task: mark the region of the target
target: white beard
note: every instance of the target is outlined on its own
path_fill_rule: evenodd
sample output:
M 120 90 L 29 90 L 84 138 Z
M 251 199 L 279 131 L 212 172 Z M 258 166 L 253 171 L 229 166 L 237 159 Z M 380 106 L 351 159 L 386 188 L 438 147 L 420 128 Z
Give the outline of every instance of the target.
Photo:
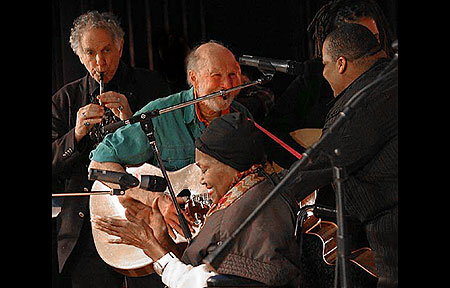
M 220 96 L 204 101 L 205 105 L 210 109 L 216 112 L 219 112 L 223 110 L 228 108 L 231 104 L 231 103 L 235 97 L 227 93 L 227 97 L 225 100 Z

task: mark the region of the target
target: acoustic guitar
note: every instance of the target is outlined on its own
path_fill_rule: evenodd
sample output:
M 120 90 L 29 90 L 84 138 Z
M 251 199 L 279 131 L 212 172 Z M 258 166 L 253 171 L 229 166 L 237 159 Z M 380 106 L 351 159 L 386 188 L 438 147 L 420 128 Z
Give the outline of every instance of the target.
M 92 230 L 95 246 L 100 256 L 105 262 L 123 275 L 134 277 L 144 276 L 153 273 L 153 260 L 144 253 L 142 249 L 130 245 L 120 244 L 112 244 L 107 241 L 116 237 L 99 230 L 92 225 Z M 182 191 L 189 191 L 187 198 L 189 206 L 185 205 L 189 212 L 198 224 L 203 220 L 201 214 L 208 210 L 211 202 L 207 193 L 207 189 L 199 182 L 201 171 L 195 164 L 191 164 L 181 169 L 173 172 L 168 171 L 168 176 L 174 190 L 177 195 Z M 121 219 L 125 219 L 125 209 L 119 202 L 118 196 L 104 195 L 90 195 L 90 210 L 91 218 L 95 216 L 103 216 L 116 217 Z M 130 167 L 125 170 L 140 180 L 140 175 L 150 175 L 163 176 L 159 168 L 146 163 L 138 167 Z M 91 191 L 102 191 L 110 189 L 106 185 L 99 181 L 94 181 Z M 175 243 L 186 242 L 185 237 L 176 233 Z M 194 226 L 194 237 L 199 231 L 199 227 Z M 146 191 L 142 193 L 153 193 Z M 142 199 L 146 196 L 143 194 Z
M 306 210 L 306 216 L 302 225 L 303 229 L 303 233 L 318 236 L 322 243 L 322 257 L 325 263 L 329 265 L 335 265 L 337 257 L 337 231 L 338 227 L 336 223 L 335 215 L 321 216 L 316 215 L 314 207 L 317 207 L 316 202 L 317 192 L 316 190 L 299 203 L 300 208 Z M 360 235 L 350 235 L 354 237 L 348 237 L 349 240 L 348 247 L 350 254 L 347 259 L 358 266 L 371 275 L 378 278 L 378 273 L 375 264 L 373 252 L 369 247 L 362 229 L 357 222 L 349 218 L 347 221 L 347 230 Z M 306 148 L 308 148 L 320 139 L 321 135 L 321 129 L 311 128 L 305 128 L 290 132 L 290 135 L 296 142 Z
M 307 210 L 307 215 L 304 219 L 302 233 L 318 236 L 322 243 L 322 257 L 325 263 L 329 265 L 335 265 L 337 257 L 337 231 L 338 227 L 334 215 L 324 216 L 325 215 L 318 216 L 319 213 L 313 211 L 318 208 L 315 204 L 302 208 Z M 379 277 L 375 264 L 373 252 L 368 246 L 368 244 L 364 234 L 357 220 L 353 219 L 353 222 L 349 217 L 346 221 L 347 231 L 351 231 L 350 236 L 347 232 L 347 244 L 350 254 L 346 257 L 349 261 L 355 264 L 374 277 Z

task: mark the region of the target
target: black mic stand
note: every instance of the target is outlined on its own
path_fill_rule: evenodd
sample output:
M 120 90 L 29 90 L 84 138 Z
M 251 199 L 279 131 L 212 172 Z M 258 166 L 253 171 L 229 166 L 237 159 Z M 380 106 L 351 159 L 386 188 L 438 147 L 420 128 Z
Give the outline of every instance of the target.
M 336 211 L 337 233 L 337 255 L 335 271 L 335 280 L 334 284 L 337 288 L 338 279 L 340 278 L 341 288 L 351 287 L 351 283 L 349 277 L 347 277 L 348 273 L 348 263 L 347 259 L 348 253 L 348 246 L 346 240 L 345 242 L 346 229 L 344 217 L 344 195 L 341 188 L 341 184 L 345 179 L 341 178 L 341 173 L 343 169 L 335 164 L 334 157 L 338 157 L 340 154 L 340 152 L 337 148 L 333 150 L 333 154 L 329 153 L 328 155 L 332 166 L 333 176 L 333 180 L 335 193 L 336 203 Z
M 347 258 L 345 236 L 344 230 L 345 226 L 344 219 L 344 200 L 341 185 L 342 179 L 341 174 L 342 170 L 339 166 L 335 165 L 335 157 L 341 155 L 338 148 L 330 148 L 329 139 L 334 130 L 341 127 L 344 122 L 350 118 L 360 100 L 366 97 L 362 97 L 369 88 L 379 83 L 397 70 L 398 57 L 395 57 L 384 71 L 381 72 L 376 79 L 357 92 L 350 98 L 342 112 L 340 112 L 336 120 L 321 137 L 319 141 L 315 143 L 302 154 L 302 158 L 293 164 L 289 171 L 284 177 L 242 223 L 222 244 L 204 258 L 202 262 L 206 264 L 211 270 L 216 271 L 216 267 L 218 267 L 225 257 L 223 253 L 230 243 L 270 200 L 276 196 L 289 179 L 298 173 L 299 169 L 304 167 L 310 161 L 320 153 L 325 153 L 330 159 L 333 171 L 333 179 L 335 186 L 336 199 L 337 221 L 338 228 L 337 237 L 337 251 L 338 256 L 336 264 L 336 275 L 340 275 L 340 280 L 341 288 L 345 288 L 349 287 L 347 263 L 346 258 Z M 337 276 L 335 279 L 335 286 L 337 286 Z
M 153 153 L 156 157 L 163 176 L 167 182 L 168 190 L 171 197 L 173 203 L 176 209 L 177 216 L 180 223 L 184 236 L 188 243 L 190 243 L 192 239 L 192 235 L 189 228 L 186 220 L 176 199 L 176 196 L 167 173 L 167 171 L 163 163 L 160 153 L 156 144 L 156 141 L 154 133 L 154 129 L 152 121 L 152 118 L 146 118 L 139 122 L 142 129 L 146 135 L 152 148 Z

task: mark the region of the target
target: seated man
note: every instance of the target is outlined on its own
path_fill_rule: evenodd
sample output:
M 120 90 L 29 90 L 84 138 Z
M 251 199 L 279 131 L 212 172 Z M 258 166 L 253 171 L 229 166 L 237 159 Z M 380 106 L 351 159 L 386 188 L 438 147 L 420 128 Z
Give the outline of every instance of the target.
M 154 265 L 155 271 L 162 276 L 162 281 L 171 288 L 182 287 L 206 287 L 206 280 L 217 273 L 234 275 L 254 280 L 269 285 L 296 287 L 299 280 L 300 250 L 294 234 L 297 204 L 283 192 L 271 199 L 249 224 L 234 238 L 220 256 L 221 262 L 214 268 L 202 263 L 203 259 L 227 239 L 273 189 L 277 181 L 270 165 L 264 166 L 266 157 L 262 147 L 262 135 L 252 122 L 240 113 L 231 113 L 214 119 L 203 133 L 195 142 L 195 153 L 196 163 L 202 171 L 200 182 L 205 185 L 213 201 L 211 208 L 207 214 L 201 230 L 184 251 L 180 250 L 168 235 L 163 218 L 158 208 L 158 198 L 152 203 L 150 219 L 139 220 L 128 213 L 127 220 L 104 217 L 94 217 L 93 221 L 97 228 L 119 238 L 110 242 L 133 245 L 142 249 L 151 258 L 155 260 Z

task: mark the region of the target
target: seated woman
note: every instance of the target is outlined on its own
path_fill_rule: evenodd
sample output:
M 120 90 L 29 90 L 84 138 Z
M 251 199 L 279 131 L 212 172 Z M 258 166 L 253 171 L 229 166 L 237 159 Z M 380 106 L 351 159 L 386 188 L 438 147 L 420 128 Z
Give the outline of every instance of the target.
M 186 248 L 180 249 L 169 236 L 163 218 L 158 209 L 157 200 L 147 209 L 151 210 L 149 219 L 137 219 L 131 211 L 127 213 L 127 220 L 95 217 L 93 221 L 97 228 L 119 238 L 112 242 L 133 245 L 142 249 L 154 262 L 155 271 L 162 276 L 162 281 L 171 288 L 182 287 L 206 287 L 206 280 L 217 273 L 234 275 L 254 280 L 272 286 L 296 287 L 299 282 L 300 252 L 299 245 L 294 235 L 297 206 L 295 201 L 283 192 L 272 198 L 256 216 L 230 243 L 220 256 L 217 266 L 205 265 L 202 261 L 209 253 L 214 252 L 239 226 L 274 188 L 278 180 L 271 167 L 266 164 L 262 142 L 263 135 L 250 120 L 239 113 L 232 113 L 213 120 L 201 136 L 196 139 L 196 163 L 202 171 L 200 182 L 205 185 L 214 202 L 207 214 L 201 230 Z

